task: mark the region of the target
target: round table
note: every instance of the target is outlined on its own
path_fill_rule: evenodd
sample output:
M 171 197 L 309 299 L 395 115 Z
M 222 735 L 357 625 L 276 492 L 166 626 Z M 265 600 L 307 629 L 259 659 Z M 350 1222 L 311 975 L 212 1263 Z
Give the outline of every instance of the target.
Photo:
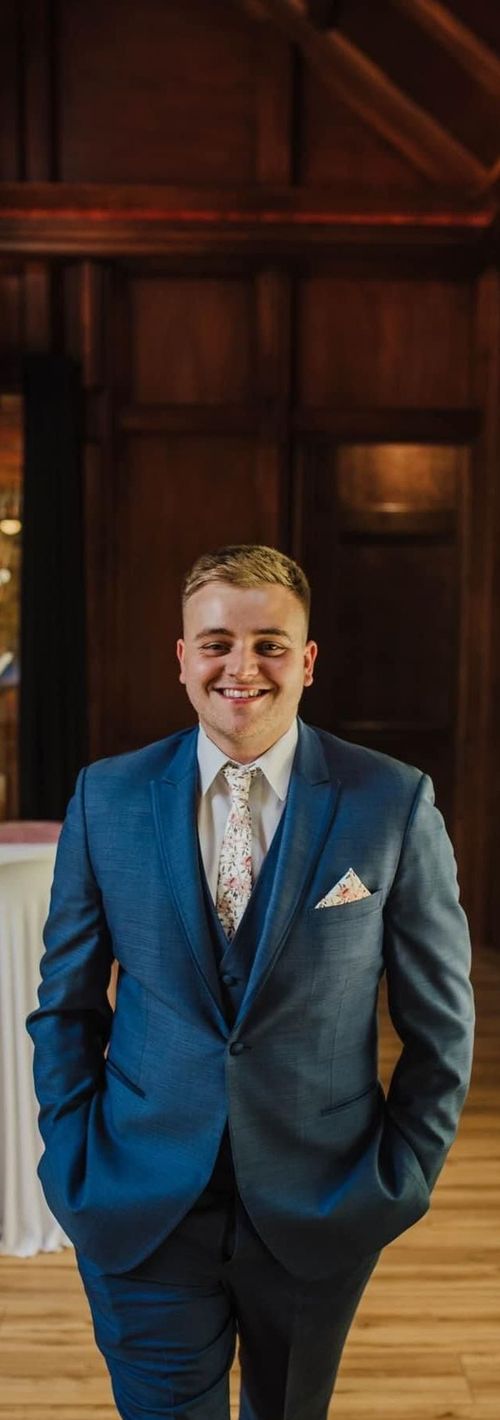
M 36 1170 L 43 1148 L 38 1126 L 38 1108 L 33 1085 L 33 1045 L 25 1027 L 26 1016 L 37 1006 L 37 988 L 40 977 L 40 961 L 43 950 L 42 931 L 47 915 L 57 844 L 58 825 L 47 825 L 47 836 L 53 840 L 43 842 L 42 826 L 34 825 L 34 842 L 26 842 L 27 828 L 20 825 L 14 841 L 6 841 L 4 832 L 0 833 L 0 1253 L 26 1258 L 40 1251 L 56 1251 L 72 1245 L 49 1209 L 44 1198 Z

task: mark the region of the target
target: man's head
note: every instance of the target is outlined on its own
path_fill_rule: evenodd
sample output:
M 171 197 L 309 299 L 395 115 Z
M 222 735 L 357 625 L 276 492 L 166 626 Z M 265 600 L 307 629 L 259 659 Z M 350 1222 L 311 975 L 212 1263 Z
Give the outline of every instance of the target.
M 260 755 L 282 736 L 293 722 L 304 686 L 310 685 L 318 646 L 307 639 L 310 601 L 310 589 L 303 570 L 294 561 L 273 548 L 250 544 L 228 546 L 199 558 L 185 577 L 182 592 L 183 616 L 183 637 L 177 644 L 181 680 L 209 738 L 234 760 L 246 764 Z

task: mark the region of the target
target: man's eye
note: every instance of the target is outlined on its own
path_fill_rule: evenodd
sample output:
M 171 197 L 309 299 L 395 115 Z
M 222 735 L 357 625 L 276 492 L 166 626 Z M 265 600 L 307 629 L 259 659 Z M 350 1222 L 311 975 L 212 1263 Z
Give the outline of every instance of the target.
M 275 653 L 281 653 L 285 648 L 280 645 L 276 643 L 268 642 L 264 642 L 259 645 L 258 650 L 264 654 Z
M 203 650 L 214 651 L 221 653 L 226 652 L 228 648 L 225 643 L 210 643 L 203 646 Z

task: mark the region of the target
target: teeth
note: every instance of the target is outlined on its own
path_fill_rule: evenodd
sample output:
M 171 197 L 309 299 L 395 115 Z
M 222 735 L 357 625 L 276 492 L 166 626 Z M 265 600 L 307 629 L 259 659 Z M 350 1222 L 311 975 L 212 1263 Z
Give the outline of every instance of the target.
M 258 697 L 261 692 L 258 690 L 244 690 L 244 691 L 228 689 L 224 689 L 222 693 L 224 697 L 233 698 L 246 698 L 250 697 L 254 698 Z

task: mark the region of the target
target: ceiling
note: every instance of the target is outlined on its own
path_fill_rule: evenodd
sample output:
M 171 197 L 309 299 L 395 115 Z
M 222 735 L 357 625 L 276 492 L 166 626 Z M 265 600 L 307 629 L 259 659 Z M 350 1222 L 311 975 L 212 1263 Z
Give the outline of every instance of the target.
M 430 180 L 477 194 L 498 192 L 500 171 L 500 0 L 376 0 L 270 0 L 239 0 L 255 19 L 274 21 L 303 52 L 306 59 L 333 90 Z

